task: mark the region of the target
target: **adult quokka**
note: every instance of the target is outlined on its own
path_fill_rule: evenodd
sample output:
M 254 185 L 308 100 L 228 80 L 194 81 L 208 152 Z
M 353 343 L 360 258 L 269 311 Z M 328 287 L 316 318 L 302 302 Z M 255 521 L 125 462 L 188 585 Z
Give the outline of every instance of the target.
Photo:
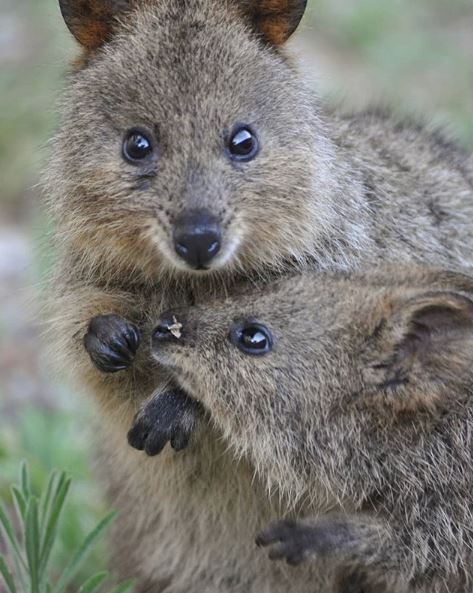
M 306 274 L 215 303 L 170 311 L 162 316 L 153 337 L 153 356 L 171 373 L 175 382 L 205 407 L 215 430 L 223 435 L 222 452 L 230 446 L 236 459 L 246 459 L 268 492 L 278 492 L 290 518 L 265 527 L 256 540 L 259 545 L 269 547 L 272 560 L 286 559 L 290 565 L 314 565 L 320 572 L 310 589 L 311 576 L 299 568 L 293 570 L 290 591 L 347 591 L 465 593 L 473 590 L 473 280 L 453 273 L 416 270 L 407 274 L 390 269 L 358 275 Z M 156 428 L 162 421 L 162 410 L 150 405 L 138 418 L 131 434 L 136 444 L 151 447 L 160 436 Z M 221 504 L 227 494 L 224 476 L 219 487 L 215 482 L 207 504 Z M 334 582 L 321 588 L 319 579 L 332 573 Z M 255 522 L 242 505 L 239 520 Z M 228 542 L 228 551 L 241 546 L 242 542 Z M 185 414 L 177 413 L 173 419 L 176 427 Z M 246 465 L 239 483 L 246 486 Z M 260 565 L 265 566 L 265 557 L 259 552 Z M 238 498 L 230 493 L 229 504 Z M 187 499 L 194 497 L 190 486 Z
M 381 260 L 430 262 L 451 267 L 470 265 L 473 241 L 470 225 L 473 216 L 472 157 L 417 126 L 397 123 L 376 112 L 350 116 L 332 113 L 313 99 L 284 45 L 304 13 L 305 0 L 59 0 L 65 21 L 84 50 L 71 72 L 63 103 L 61 127 L 53 141 L 45 188 L 49 212 L 55 221 L 57 260 L 51 303 L 55 347 L 67 369 L 97 398 L 103 414 L 104 464 L 113 496 L 132 499 L 134 509 L 142 506 L 142 494 L 153 490 L 159 501 L 154 522 L 136 521 L 136 532 L 117 539 L 117 565 L 169 591 L 257 591 L 263 593 L 267 585 L 240 583 L 242 573 L 220 557 L 208 560 L 208 524 L 200 533 L 199 521 L 210 521 L 214 511 L 204 511 L 208 484 L 205 450 L 177 461 L 167 452 L 153 463 L 128 450 L 124 435 L 140 403 L 168 379 L 165 369 L 152 362 L 148 345 L 152 328 L 162 309 L 191 303 L 202 296 L 223 295 L 245 278 L 281 275 L 294 268 L 347 269 Z M 198 480 L 193 504 L 175 494 L 185 480 Z M 188 554 L 187 540 L 197 542 L 194 556 Z M 151 547 L 155 554 L 148 558 L 140 551 Z

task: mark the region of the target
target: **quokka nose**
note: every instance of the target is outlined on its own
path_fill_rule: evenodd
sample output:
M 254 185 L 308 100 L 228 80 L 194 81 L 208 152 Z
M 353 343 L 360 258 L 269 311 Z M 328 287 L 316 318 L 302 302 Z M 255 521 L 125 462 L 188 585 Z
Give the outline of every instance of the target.
M 153 344 L 181 340 L 183 325 L 175 313 L 169 311 L 162 314 L 152 334 L 152 340 Z
M 220 227 L 216 219 L 206 212 L 202 211 L 195 211 L 179 217 L 174 230 L 174 244 L 177 254 L 194 269 L 204 269 L 220 250 L 222 237 Z

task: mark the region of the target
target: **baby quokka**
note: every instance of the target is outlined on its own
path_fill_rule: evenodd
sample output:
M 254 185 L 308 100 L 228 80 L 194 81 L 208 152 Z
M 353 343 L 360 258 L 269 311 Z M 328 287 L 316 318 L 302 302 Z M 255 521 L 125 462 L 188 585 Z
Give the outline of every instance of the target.
M 178 385 L 201 404 L 238 459 L 245 456 L 269 491 L 279 493 L 289 510 L 301 503 L 305 515 L 272 523 L 257 536 L 257 544 L 269 548 L 270 559 L 285 559 L 291 564 L 316 563 L 321 571 L 336 566 L 342 584 L 344 575 L 356 591 L 408 591 L 465 593 L 473 588 L 473 280 L 458 274 L 418 270 L 405 274 L 391 269 L 353 276 L 301 275 L 259 290 L 253 289 L 227 300 L 163 314 L 153 338 L 153 355 L 171 374 Z M 131 433 L 136 445 L 153 449 L 153 442 L 163 438 L 163 429 L 156 428 L 155 419 L 163 415 L 153 407 L 141 413 Z M 178 407 L 172 424 L 175 438 L 188 434 L 186 411 Z M 183 326 L 179 338 L 165 329 L 177 322 Z M 293 591 L 299 590 L 298 571 L 293 571 Z

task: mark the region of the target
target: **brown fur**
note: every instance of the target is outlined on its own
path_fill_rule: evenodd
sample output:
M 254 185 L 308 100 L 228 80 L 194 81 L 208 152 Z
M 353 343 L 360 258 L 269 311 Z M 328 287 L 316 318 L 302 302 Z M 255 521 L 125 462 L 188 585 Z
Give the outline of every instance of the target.
M 305 11 L 307 0 L 261 0 L 257 2 L 251 0 L 241 3 L 244 7 L 247 3 L 247 10 L 254 22 L 256 29 L 260 31 L 265 39 L 276 46 L 280 46 L 290 37 L 297 27 Z
M 173 312 L 184 328 L 180 340 L 154 343 L 154 356 L 186 390 L 204 404 L 217 431 L 221 432 L 237 459 L 247 459 L 268 491 L 278 493 L 287 512 L 299 504 L 298 514 L 316 517 L 303 522 L 276 524 L 263 533 L 259 542 L 271 546 L 271 556 L 299 564 L 315 556 L 315 564 L 324 575 L 322 559 L 360 576 L 365 591 L 467 592 L 473 590 L 473 388 L 473 281 L 463 276 L 418 270 L 406 274 L 392 269 L 356 276 L 302 275 L 227 300 Z M 274 351 L 258 358 L 243 353 L 227 338 L 234 323 L 247 319 L 264 324 L 273 332 Z M 311 577 L 306 572 L 294 570 L 291 590 L 306 591 Z M 222 486 L 214 491 L 212 501 L 224 495 Z
M 125 0 L 75 0 L 71 1 L 63 0 L 59 0 L 62 14 L 71 32 L 76 38 L 79 43 L 88 51 L 92 51 L 96 50 L 105 42 L 111 38 L 117 17 L 123 14 L 128 9 L 130 3 Z
M 292 30 L 303 2 L 289 3 L 285 21 L 275 14 L 283 6 L 280 1 L 269 4 L 267 26 L 278 23 L 270 44 L 259 19 L 253 20 L 238 0 L 154 0 L 129 4 L 106 24 L 109 37 L 86 36 L 102 23 L 77 12 L 67 23 L 89 49 L 80 69 L 72 73 L 64 101 L 61 127 L 51 145 L 52 156 L 46 179 L 47 206 L 56 224 L 55 243 L 60 256 L 53 291 L 51 320 L 56 355 L 75 378 L 97 396 L 110 434 L 106 459 L 113 491 L 128 510 L 144 509 L 136 523 L 141 526 L 146 516 L 159 532 L 149 532 L 146 546 L 131 538 L 136 553 L 125 552 L 126 558 L 133 557 L 133 568 L 154 581 L 174 567 L 172 591 L 225 591 L 218 579 L 232 570 L 209 571 L 205 548 L 209 532 L 197 520 L 191 536 L 203 548 L 193 556 L 184 543 L 185 518 L 213 515 L 199 504 L 205 496 L 189 501 L 174 494 L 182 482 L 194 479 L 204 461 L 197 456 L 176 460 L 170 455 L 148 465 L 126 446 L 124 435 L 138 407 L 158 385 L 166 386 L 167 374 L 156 364 L 152 365 L 148 346 L 150 333 L 162 309 L 191 303 L 201 296 L 223 295 L 237 285 L 241 278 L 271 277 L 295 269 L 349 269 L 383 260 L 411 263 L 420 261 L 455 267 L 470 265 L 472 259 L 473 169 L 471 157 L 421 128 L 401 125 L 380 114 L 336 115 L 317 104 L 280 42 Z M 82 345 L 91 317 L 109 313 L 120 315 L 139 326 L 143 340 L 132 369 L 107 376 L 93 367 Z M 208 209 L 221 225 L 224 244 L 209 273 L 192 273 L 176 255 L 172 243 L 173 224 L 186 210 Z M 225 137 L 237 121 L 252 124 L 262 144 L 257 159 L 245 164 L 234 165 L 225 157 Z M 156 159 L 145 170 L 123 162 L 120 152 L 125 131 L 137 125 L 146 128 L 159 147 Z M 134 484 L 156 495 L 149 510 Z M 203 494 L 214 479 L 209 467 L 198 484 Z M 263 571 L 253 590 L 263 593 L 269 586 Z M 259 499 L 250 506 L 249 516 L 262 517 Z M 196 566 L 202 566 L 203 581 L 190 578 Z M 89 0 L 91 12 L 106 5 Z M 232 593 L 239 590 L 237 584 L 225 586 Z M 61 3 L 72 11 L 76 3 Z M 256 1 L 245 6 L 260 8 Z

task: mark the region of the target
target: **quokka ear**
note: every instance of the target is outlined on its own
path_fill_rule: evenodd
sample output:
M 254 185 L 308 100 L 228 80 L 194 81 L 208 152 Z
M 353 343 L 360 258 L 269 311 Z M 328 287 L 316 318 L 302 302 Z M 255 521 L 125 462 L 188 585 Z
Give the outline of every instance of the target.
M 279 46 L 285 43 L 299 25 L 306 8 L 307 0 L 236 0 L 250 17 L 253 24 L 256 29 L 266 41 L 275 46 Z
M 448 344 L 467 338 L 473 337 L 473 301 L 460 293 L 443 291 L 425 293 L 405 302 L 404 319 L 400 329 L 405 333 L 400 345 L 400 349 L 419 355 L 427 355 L 434 351 L 441 353 Z
M 92 51 L 97 49 L 111 38 L 117 17 L 127 12 L 131 7 L 133 0 L 59 0 L 60 8 L 64 19 L 70 31 L 81 45 L 88 51 Z
M 437 377 L 440 381 L 447 368 L 450 376 L 465 367 L 465 360 L 473 361 L 473 352 L 469 352 L 473 344 L 473 301 L 460 293 L 447 291 L 422 293 L 399 303 L 394 304 L 391 315 L 387 320 L 377 340 L 379 347 L 379 360 L 367 367 L 365 378 L 369 377 L 369 383 L 375 383 L 380 387 L 388 387 L 409 383 L 411 372 L 414 368 L 421 372 L 419 376 L 425 381 L 429 377 Z

